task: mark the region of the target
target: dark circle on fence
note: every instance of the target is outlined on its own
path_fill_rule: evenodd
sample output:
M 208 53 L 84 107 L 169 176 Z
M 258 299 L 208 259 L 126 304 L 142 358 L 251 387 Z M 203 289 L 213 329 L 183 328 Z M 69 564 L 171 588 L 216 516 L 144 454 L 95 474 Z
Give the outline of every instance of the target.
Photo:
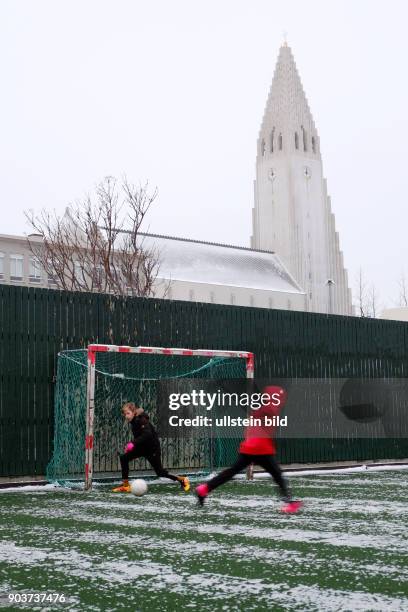
M 340 392 L 340 404 L 339 408 L 346 418 L 353 421 L 361 423 L 367 423 L 374 422 L 384 417 L 392 403 L 392 393 L 389 385 L 386 381 L 375 379 L 371 380 L 357 379 L 348 379 L 344 384 Z

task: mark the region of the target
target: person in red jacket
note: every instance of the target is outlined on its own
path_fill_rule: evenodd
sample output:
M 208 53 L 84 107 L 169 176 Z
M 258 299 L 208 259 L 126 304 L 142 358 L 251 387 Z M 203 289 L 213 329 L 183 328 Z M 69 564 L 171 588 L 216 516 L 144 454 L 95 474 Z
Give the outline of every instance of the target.
M 245 431 L 245 439 L 240 443 L 238 458 L 232 466 L 222 471 L 206 483 L 198 485 L 195 492 L 201 506 L 211 491 L 230 480 L 238 473 L 253 463 L 260 466 L 271 475 L 278 487 L 284 504 L 280 510 L 285 513 L 293 513 L 298 511 L 303 502 L 292 499 L 286 480 L 283 475 L 280 467 L 275 458 L 276 450 L 275 442 L 272 437 L 275 429 L 273 416 L 277 418 L 287 399 L 287 393 L 282 387 L 268 386 L 263 389 L 263 394 L 269 394 L 270 401 L 252 414 L 254 424 L 248 426 Z

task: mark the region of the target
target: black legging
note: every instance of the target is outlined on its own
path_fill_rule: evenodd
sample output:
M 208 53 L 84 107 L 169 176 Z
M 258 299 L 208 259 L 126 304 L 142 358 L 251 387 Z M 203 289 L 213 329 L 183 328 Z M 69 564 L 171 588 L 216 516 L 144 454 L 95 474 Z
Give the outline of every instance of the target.
M 163 466 L 161 460 L 161 453 L 159 449 L 147 455 L 141 454 L 140 450 L 133 449 L 132 451 L 120 455 L 120 459 L 122 475 L 122 480 L 128 480 L 129 474 L 129 462 L 135 459 L 143 457 L 148 460 L 157 476 L 169 478 L 170 480 L 177 481 L 178 477 L 168 472 Z
M 273 455 L 250 455 L 240 453 L 238 456 L 237 461 L 230 467 L 224 470 L 207 482 L 208 489 L 210 491 L 230 480 L 238 473 L 252 463 L 258 464 L 270 474 L 278 486 L 282 497 L 285 501 L 289 501 L 291 497 L 286 481 L 278 464 Z

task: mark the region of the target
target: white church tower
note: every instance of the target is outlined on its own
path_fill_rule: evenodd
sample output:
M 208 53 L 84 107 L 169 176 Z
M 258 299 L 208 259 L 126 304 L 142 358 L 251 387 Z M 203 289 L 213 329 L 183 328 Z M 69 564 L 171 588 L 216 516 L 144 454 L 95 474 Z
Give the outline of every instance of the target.
M 280 51 L 259 135 L 257 150 L 255 192 L 255 203 L 253 211 L 253 233 L 251 240 L 251 248 L 276 252 L 287 268 L 307 294 L 308 311 L 352 315 L 351 293 L 335 226 L 335 220 L 323 175 L 319 138 L 290 48 L 285 42 Z

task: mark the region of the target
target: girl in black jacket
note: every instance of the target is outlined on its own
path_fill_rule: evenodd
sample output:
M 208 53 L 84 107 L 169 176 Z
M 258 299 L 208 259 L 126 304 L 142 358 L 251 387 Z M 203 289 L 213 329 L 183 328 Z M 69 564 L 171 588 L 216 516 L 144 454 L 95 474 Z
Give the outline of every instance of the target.
M 129 475 L 129 462 L 137 458 L 144 458 L 148 460 L 158 477 L 165 477 L 180 483 L 183 490 L 187 492 L 190 488 L 190 483 L 188 478 L 184 476 L 177 476 L 170 473 L 163 467 L 161 460 L 161 455 L 160 442 L 156 431 L 150 422 L 148 414 L 142 408 L 137 406 L 132 402 L 128 402 L 123 405 L 122 410 L 122 414 L 131 427 L 134 440 L 126 445 L 124 454 L 120 454 L 120 459 L 123 483 L 118 487 L 114 488 L 112 492 L 130 492 Z

